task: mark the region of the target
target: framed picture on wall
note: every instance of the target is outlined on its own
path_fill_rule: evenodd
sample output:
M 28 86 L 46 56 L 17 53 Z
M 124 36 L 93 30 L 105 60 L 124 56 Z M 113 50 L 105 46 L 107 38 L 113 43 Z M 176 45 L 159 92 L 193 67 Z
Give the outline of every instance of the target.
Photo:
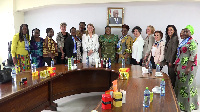
M 112 27 L 115 28 L 121 28 L 123 23 L 124 23 L 124 8 L 120 8 L 108 7 L 107 12 L 107 25 Z

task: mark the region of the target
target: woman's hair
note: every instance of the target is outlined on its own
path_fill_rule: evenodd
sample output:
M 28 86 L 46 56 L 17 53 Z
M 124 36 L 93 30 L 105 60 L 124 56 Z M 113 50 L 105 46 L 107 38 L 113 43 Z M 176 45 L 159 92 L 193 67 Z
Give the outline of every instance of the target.
M 84 24 L 86 26 L 85 22 L 80 22 L 79 25 L 82 24 Z
M 29 41 L 34 42 L 35 40 L 33 35 L 35 34 L 33 34 L 37 29 L 40 33 L 40 30 L 36 28 L 32 30 L 32 33 L 31 40 Z
M 64 22 L 59 25 L 62 26 L 64 25 L 66 26 L 68 25 Z
M 26 26 L 27 27 L 27 31 L 28 39 L 29 41 L 29 32 L 28 25 L 26 24 L 22 24 L 20 27 L 19 34 L 19 38 L 20 42 L 24 40 L 23 37 L 24 39 L 22 30 L 23 26 Z
M 70 30 L 70 34 L 71 32 L 71 30 L 74 29 L 76 30 L 75 26 L 74 28 L 73 26 Z
M 50 31 L 50 30 L 54 30 L 51 28 L 47 28 L 46 30 L 47 36 L 48 34 Z
M 173 33 L 172 37 L 179 35 L 177 34 L 177 30 L 175 26 L 173 25 L 168 25 L 166 29 L 166 35 L 165 33 L 166 39 L 166 45 L 170 39 L 169 35 L 168 34 L 168 28 L 171 27 L 172 27 L 174 31 L 174 35 Z
M 128 25 L 124 24 L 123 26 L 122 24 L 122 28 L 126 28 L 128 32 L 129 30 L 130 29 Z
M 91 34 L 95 34 L 95 29 L 93 24 L 89 23 L 87 26 L 88 29 L 88 26 L 92 26 L 94 29 L 93 28 L 93 33 Z M 89 34 L 87 29 L 86 34 L 87 36 Z
M 135 26 L 132 30 L 132 34 L 136 28 L 141 35 L 142 30 L 139 26 Z
M 155 33 L 159 33 L 162 40 L 163 37 L 163 33 L 160 31 L 155 31 L 154 34 L 155 37 Z
M 111 26 L 106 26 L 105 29 L 106 30 L 106 28 L 110 28 L 111 30 Z M 106 35 L 106 31 L 105 32 Z
M 146 26 L 149 27 L 151 30 L 151 34 L 154 34 L 155 30 L 155 29 L 152 25 L 148 25 L 150 26 Z

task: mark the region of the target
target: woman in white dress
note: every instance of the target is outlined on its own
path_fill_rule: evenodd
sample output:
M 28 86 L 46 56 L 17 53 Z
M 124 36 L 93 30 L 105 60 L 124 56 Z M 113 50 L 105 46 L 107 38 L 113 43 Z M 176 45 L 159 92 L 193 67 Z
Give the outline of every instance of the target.
M 95 29 L 93 25 L 94 24 L 89 24 L 88 23 L 87 28 L 86 34 L 83 34 L 82 39 L 83 55 L 83 59 L 82 63 L 86 63 L 86 59 L 88 55 L 89 59 L 89 63 L 91 64 L 95 64 L 95 59 L 99 59 L 99 55 L 98 51 L 99 47 L 98 36 L 99 35 L 95 34 Z

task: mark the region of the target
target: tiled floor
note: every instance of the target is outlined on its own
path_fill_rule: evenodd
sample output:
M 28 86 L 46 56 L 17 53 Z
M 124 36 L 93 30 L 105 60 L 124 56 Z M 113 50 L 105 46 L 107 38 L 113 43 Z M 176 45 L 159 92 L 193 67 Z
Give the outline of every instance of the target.
M 95 108 L 98 103 L 101 99 L 101 94 L 105 93 L 103 92 L 94 92 L 90 93 L 86 93 L 78 94 L 70 96 L 65 97 L 57 100 L 55 101 L 58 105 L 57 110 L 59 112 L 91 112 L 91 110 Z M 198 88 L 199 100 L 200 102 L 200 88 Z M 44 112 L 51 112 L 53 111 L 46 110 L 41 111 Z M 199 112 L 200 110 L 194 110 L 196 111 L 192 111 L 195 112 Z
M 94 92 L 90 93 L 83 93 L 70 96 L 65 97 L 57 100 L 54 102 L 58 104 L 57 111 L 60 112 L 91 112 L 91 110 L 92 110 L 96 107 L 98 103 L 101 99 L 101 95 L 105 93 L 103 92 Z M 53 111 L 46 110 L 41 111 L 44 112 L 51 112 Z

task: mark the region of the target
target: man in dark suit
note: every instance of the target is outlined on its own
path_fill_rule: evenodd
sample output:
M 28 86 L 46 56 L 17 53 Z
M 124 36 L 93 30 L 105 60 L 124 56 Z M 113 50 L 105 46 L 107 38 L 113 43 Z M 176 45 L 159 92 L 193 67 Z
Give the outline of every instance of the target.
M 118 17 L 118 10 L 114 10 L 113 13 L 113 17 L 109 18 L 109 24 L 122 24 L 122 18 L 120 17 Z

